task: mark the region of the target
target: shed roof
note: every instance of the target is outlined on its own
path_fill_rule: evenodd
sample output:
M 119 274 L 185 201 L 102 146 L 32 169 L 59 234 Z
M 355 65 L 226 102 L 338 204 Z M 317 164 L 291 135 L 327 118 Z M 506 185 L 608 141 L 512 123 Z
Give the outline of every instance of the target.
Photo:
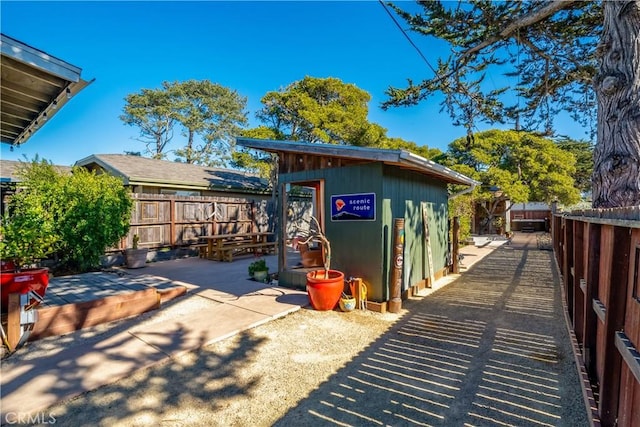
M 94 154 L 76 162 L 76 165 L 93 169 L 100 168 L 115 176 L 121 177 L 126 185 L 138 185 L 198 190 L 209 190 L 260 193 L 268 192 L 268 182 L 259 176 L 242 171 L 210 167 L 122 154 Z
M 399 150 L 303 142 L 270 140 L 246 138 L 236 138 L 236 144 L 246 147 L 276 153 L 281 157 L 280 166 L 280 172 L 293 172 L 299 170 L 313 169 L 334 166 L 332 167 L 368 162 L 380 162 L 405 169 L 409 169 L 430 177 L 449 183 L 475 186 L 481 183 L 441 165 L 405 150 Z M 297 156 L 297 160 L 289 158 L 282 160 L 283 154 Z M 310 158 L 322 158 L 321 162 L 304 160 Z
M 53 116 L 75 95 L 91 83 L 81 79 L 81 69 L 46 53 L 0 33 L 0 56 L 1 72 L 0 87 L 2 94 L 0 103 L 1 119 L 0 141 L 7 144 L 18 145 L 25 143 L 45 122 Z

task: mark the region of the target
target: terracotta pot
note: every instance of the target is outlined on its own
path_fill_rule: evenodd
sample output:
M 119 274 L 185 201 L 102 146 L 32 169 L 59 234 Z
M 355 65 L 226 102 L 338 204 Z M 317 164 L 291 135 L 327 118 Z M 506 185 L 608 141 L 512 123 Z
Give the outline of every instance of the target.
M 333 310 L 340 298 L 344 289 L 344 273 L 334 270 L 328 270 L 328 279 L 325 274 L 325 270 L 316 270 L 307 273 L 307 291 L 311 304 L 315 310 L 322 311 Z

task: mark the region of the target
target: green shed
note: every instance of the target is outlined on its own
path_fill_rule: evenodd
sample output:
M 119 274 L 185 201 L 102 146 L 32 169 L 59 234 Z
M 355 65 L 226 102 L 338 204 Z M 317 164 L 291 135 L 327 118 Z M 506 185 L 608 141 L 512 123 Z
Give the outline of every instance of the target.
M 367 285 L 369 309 L 384 311 L 390 298 L 391 271 L 393 266 L 393 236 L 394 218 L 404 219 L 404 244 L 402 286 L 403 297 L 422 288 L 431 286 L 431 281 L 448 274 L 451 256 L 449 247 L 448 184 L 476 186 L 477 182 L 468 177 L 407 151 L 286 141 L 237 138 L 237 144 L 249 148 L 278 154 L 278 188 L 279 248 L 286 248 L 288 243 L 288 190 L 296 186 L 307 187 L 312 195 L 312 211 L 332 245 L 331 269 L 342 271 L 346 277 L 361 277 Z M 279 279 L 284 286 L 304 283 L 305 271 L 287 264 L 287 250 L 279 250 Z

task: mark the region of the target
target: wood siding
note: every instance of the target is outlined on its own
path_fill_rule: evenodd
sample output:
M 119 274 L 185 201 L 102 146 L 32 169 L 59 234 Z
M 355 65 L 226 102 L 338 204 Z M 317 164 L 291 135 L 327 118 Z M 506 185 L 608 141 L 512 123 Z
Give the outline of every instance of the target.
M 381 242 L 385 239 L 384 232 L 385 226 L 380 215 L 383 186 L 382 166 L 379 162 L 364 165 L 345 167 L 333 170 L 325 178 L 325 198 L 324 202 L 327 212 L 325 221 L 327 235 L 332 243 L 332 266 L 345 273 L 345 278 L 358 277 L 363 279 L 367 286 L 369 299 L 376 301 L 386 301 L 387 281 L 382 279 L 385 266 Z M 376 212 L 375 221 L 330 221 L 331 195 L 355 194 L 353 193 L 376 193 Z M 389 224 L 389 230 L 393 225 Z
M 430 271 L 423 218 L 423 205 L 426 205 L 434 276 L 449 265 L 448 197 L 446 183 L 431 179 L 410 171 L 386 167 L 383 193 L 389 204 L 391 220 L 388 225 L 391 231 L 393 218 L 405 218 L 405 244 L 403 286 L 403 291 L 408 291 L 410 287 L 423 285 L 430 276 Z M 388 242 L 386 263 L 390 265 L 391 247 L 392 241 Z

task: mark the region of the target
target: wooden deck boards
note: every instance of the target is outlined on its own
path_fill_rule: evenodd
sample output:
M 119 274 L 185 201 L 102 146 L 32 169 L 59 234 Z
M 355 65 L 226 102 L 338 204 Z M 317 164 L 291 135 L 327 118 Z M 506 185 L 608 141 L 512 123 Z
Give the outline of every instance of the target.
M 186 287 L 165 278 L 149 275 L 135 276 L 117 270 L 112 273 L 99 272 L 52 278 L 49 284 L 43 303 L 38 306 L 38 320 L 29 340 L 34 340 L 49 336 L 65 334 L 80 329 L 140 314 L 160 307 L 161 304 L 186 293 Z

